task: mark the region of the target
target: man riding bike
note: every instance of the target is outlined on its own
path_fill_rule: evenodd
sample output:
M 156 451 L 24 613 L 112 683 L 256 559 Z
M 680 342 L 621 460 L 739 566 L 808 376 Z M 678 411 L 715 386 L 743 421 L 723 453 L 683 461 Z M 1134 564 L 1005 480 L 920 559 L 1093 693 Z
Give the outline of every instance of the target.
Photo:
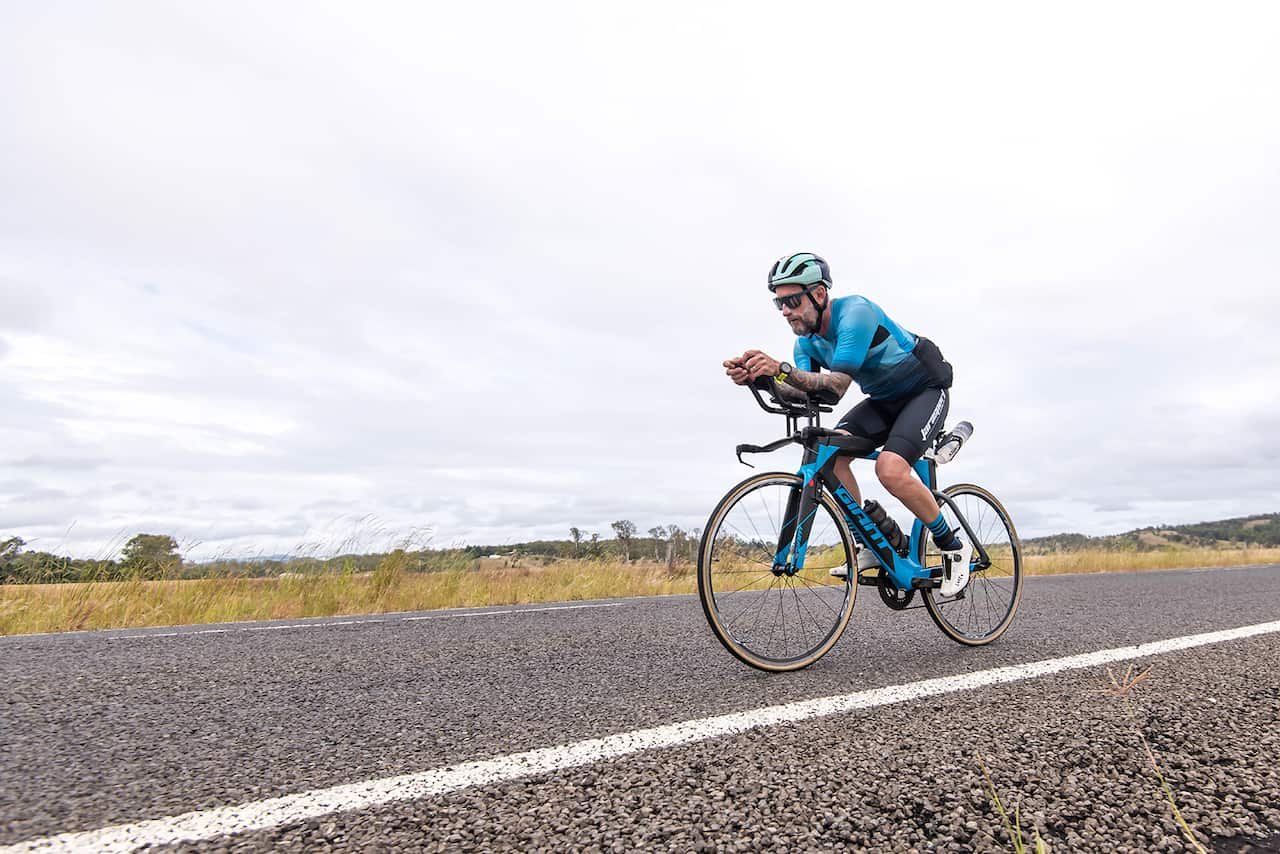
M 851 469 L 851 460 L 883 445 L 874 468 L 881 483 L 929 528 L 945 562 L 945 575 L 939 592 L 945 596 L 955 595 L 967 584 L 972 546 L 952 532 L 930 490 L 913 473 L 912 467 L 940 432 L 948 410 L 952 369 L 933 342 L 908 331 L 890 319 L 878 305 L 859 295 L 830 299 L 832 284 L 828 262 L 813 253 L 799 253 L 781 257 L 769 271 L 768 284 L 774 303 L 797 336 L 794 348 L 794 366 L 753 348 L 723 363 L 728 376 L 738 385 L 756 384 L 783 398 L 803 400 L 810 395 L 835 403 L 855 380 L 867 397 L 841 418 L 835 429 L 865 441 L 839 456 L 834 474 L 860 505 L 862 496 Z M 880 566 L 870 550 L 859 547 L 858 570 Z M 846 577 L 848 569 L 843 566 L 831 570 L 831 575 Z

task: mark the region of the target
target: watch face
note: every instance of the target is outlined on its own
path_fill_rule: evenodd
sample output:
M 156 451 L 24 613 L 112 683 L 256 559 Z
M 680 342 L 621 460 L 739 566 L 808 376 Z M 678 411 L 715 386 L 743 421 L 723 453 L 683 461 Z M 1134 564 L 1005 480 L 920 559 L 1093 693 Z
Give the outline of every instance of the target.
M 789 374 L 793 372 L 793 367 L 790 363 L 783 361 L 785 362 L 780 363 L 780 372 L 782 373 Z

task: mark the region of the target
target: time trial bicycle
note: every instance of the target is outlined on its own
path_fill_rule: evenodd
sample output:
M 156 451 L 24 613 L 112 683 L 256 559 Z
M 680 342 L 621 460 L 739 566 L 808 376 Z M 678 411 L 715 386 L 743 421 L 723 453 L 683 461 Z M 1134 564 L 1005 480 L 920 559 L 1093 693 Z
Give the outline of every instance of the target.
M 1021 546 L 1008 512 L 990 492 L 973 484 L 957 484 L 938 491 L 936 451 L 951 441 L 963 442 L 965 435 L 943 429 L 931 450 L 914 465 L 914 471 L 934 494 L 950 527 L 973 545 L 968 584 L 953 596 L 942 596 L 939 589 L 947 567 L 926 526 L 917 519 L 896 550 L 883 530 L 836 479 L 833 468 L 837 455 L 857 453 L 861 459 L 876 459 L 878 452 L 862 454 L 866 442 L 820 426 L 821 412 L 832 412 L 830 402 L 812 398 L 801 404 L 772 395 L 767 403 L 757 387 L 749 386 L 761 408 L 787 418 L 787 436 L 763 446 L 741 444 L 735 448 L 740 463 L 744 454 L 768 453 L 795 443 L 804 448 L 800 471 L 755 474 L 730 489 L 717 505 L 704 528 L 698 552 L 698 588 L 703 610 L 715 635 L 729 652 L 746 664 L 767 671 L 793 671 L 813 664 L 836 644 L 849 622 L 858 586 L 877 586 L 882 601 L 895 611 L 924 607 L 940 630 L 960 645 L 988 645 L 1008 630 L 1020 601 L 1022 582 Z M 877 557 L 879 567 L 858 572 L 855 540 Z M 912 604 L 918 591 L 924 604 Z

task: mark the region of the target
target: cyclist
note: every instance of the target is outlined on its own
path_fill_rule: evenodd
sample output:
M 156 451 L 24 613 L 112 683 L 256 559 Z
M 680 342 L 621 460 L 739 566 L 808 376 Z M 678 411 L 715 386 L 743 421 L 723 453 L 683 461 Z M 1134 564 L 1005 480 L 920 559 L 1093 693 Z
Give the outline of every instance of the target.
M 851 469 L 851 460 L 884 445 L 874 467 L 880 482 L 927 526 L 944 557 L 945 573 L 940 594 L 956 595 L 967 583 L 972 545 L 959 538 L 948 526 L 932 493 L 913 473 L 912 467 L 940 431 L 948 410 L 952 370 L 933 341 L 911 333 L 889 318 L 877 304 L 857 294 L 834 299 L 828 262 L 813 253 L 797 253 L 780 258 L 769 271 L 768 284 L 776 305 L 796 336 L 793 365 L 753 348 L 723 363 L 727 374 L 737 385 L 756 384 L 781 397 L 803 401 L 808 394 L 834 403 L 855 381 L 867 396 L 837 422 L 836 430 L 865 441 L 836 459 L 835 476 L 860 505 L 863 499 Z M 876 556 L 859 545 L 858 570 L 880 566 Z M 839 578 L 848 575 L 846 566 L 830 571 Z

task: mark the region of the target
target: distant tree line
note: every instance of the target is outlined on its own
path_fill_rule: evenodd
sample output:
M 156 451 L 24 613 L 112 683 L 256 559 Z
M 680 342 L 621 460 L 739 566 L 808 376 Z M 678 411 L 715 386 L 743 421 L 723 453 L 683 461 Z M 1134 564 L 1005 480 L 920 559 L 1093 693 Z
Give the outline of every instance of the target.
M 18 535 L 0 539 L 0 583 L 47 583 L 224 576 L 269 577 L 289 573 L 373 572 L 385 554 L 347 554 L 328 557 L 292 556 L 280 559 L 229 559 L 198 563 L 184 560 L 172 536 L 142 533 L 127 541 L 118 559 L 86 559 L 66 557 L 27 548 L 27 543 Z M 696 563 L 701 530 L 672 524 L 649 527 L 644 537 L 632 521 L 623 519 L 610 523 L 612 539 L 602 539 L 600 534 L 571 525 L 568 540 L 544 540 L 502 545 L 476 545 L 402 553 L 407 571 L 424 572 L 477 569 L 483 558 L 498 554 L 510 565 L 568 559 L 592 560 L 624 564 L 640 561 L 662 563 L 670 570 Z M 1065 534 L 1023 540 L 1028 553 L 1066 552 L 1090 549 L 1146 551 L 1186 547 L 1280 546 L 1280 513 L 1177 526 L 1159 525 L 1105 537 Z
M 653 561 L 664 563 L 670 568 L 678 563 L 696 562 L 697 545 L 701 536 L 701 528 L 684 529 L 678 525 L 660 525 L 648 529 L 648 537 L 637 537 L 638 529 L 634 522 L 624 519 L 610 523 L 613 539 L 601 539 L 599 532 L 587 532 L 575 526 L 568 528 L 570 537 L 568 541 L 539 541 L 519 544 L 516 548 L 523 554 L 557 557 L 610 560 L 626 563 L 641 559 L 648 560 L 651 553 Z M 475 546 L 468 549 L 478 555 L 507 552 L 513 546 Z
M 25 550 L 27 543 L 20 537 L 11 537 L 0 541 L 0 582 L 49 583 L 124 579 L 128 578 L 155 579 L 180 576 L 184 564 L 175 539 L 168 535 L 138 534 L 124 545 L 119 559 L 86 559 L 65 557 L 46 552 Z
M 28 548 L 23 538 L 15 536 L 0 540 L 0 583 L 48 583 L 197 578 L 215 576 L 269 577 L 288 573 L 373 572 L 385 554 L 350 554 L 322 557 L 300 555 L 277 559 L 225 559 L 202 562 L 184 561 L 177 541 L 169 535 L 138 534 L 126 543 L 118 559 L 71 558 Z M 648 537 L 637 537 L 637 526 L 628 519 L 611 522 L 612 539 L 602 539 L 599 533 L 571 527 L 569 540 L 544 540 L 502 545 L 476 545 L 408 552 L 405 556 L 408 570 L 424 572 L 479 568 L 480 559 L 499 554 L 514 565 L 525 560 L 547 562 L 564 558 L 629 563 L 642 559 L 663 563 L 669 568 L 695 562 L 700 528 L 687 531 L 675 524 L 649 528 Z

